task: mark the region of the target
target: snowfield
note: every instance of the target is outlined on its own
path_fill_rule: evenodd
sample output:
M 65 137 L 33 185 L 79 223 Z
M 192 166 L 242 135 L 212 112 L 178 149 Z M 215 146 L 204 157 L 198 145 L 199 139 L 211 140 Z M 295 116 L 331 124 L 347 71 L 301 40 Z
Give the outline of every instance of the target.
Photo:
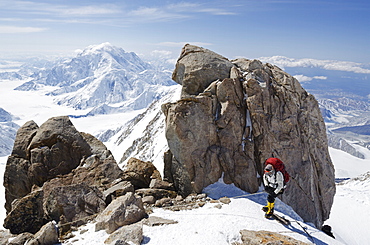
M 334 204 L 332 208 L 330 218 L 325 222 L 331 225 L 337 239 L 342 241 L 346 244 L 355 245 L 370 244 L 370 236 L 369 232 L 370 222 L 370 211 L 369 207 L 370 199 L 370 171 L 358 177 L 348 180 L 337 185 L 337 191 L 334 200 Z

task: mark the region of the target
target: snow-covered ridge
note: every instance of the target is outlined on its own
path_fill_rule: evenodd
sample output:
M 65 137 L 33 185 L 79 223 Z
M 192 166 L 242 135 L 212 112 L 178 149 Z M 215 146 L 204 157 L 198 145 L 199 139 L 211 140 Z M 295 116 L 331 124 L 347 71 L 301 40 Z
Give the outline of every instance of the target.
M 134 157 L 146 161 L 152 162 L 161 173 L 163 170 L 163 153 L 168 150 L 167 141 L 165 137 L 165 117 L 161 110 L 161 105 L 169 102 L 173 102 L 180 98 L 181 86 L 178 85 L 162 87 L 164 95 L 160 99 L 153 101 L 149 107 L 119 128 L 115 129 L 109 129 L 101 132 L 97 137 L 106 144 L 109 149 L 111 150 L 120 166 L 124 166 L 130 157 Z
M 2 108 L 0 108 L 0 136 L 1 134 L 0 141 L 0 157 L 8 155 L 11 151 L 13 146 L 15 136 L 17 131 L 19 127 L 16 123 L 12 122 L 13 120 L 18 119 L 12 115 L 8 112 Z

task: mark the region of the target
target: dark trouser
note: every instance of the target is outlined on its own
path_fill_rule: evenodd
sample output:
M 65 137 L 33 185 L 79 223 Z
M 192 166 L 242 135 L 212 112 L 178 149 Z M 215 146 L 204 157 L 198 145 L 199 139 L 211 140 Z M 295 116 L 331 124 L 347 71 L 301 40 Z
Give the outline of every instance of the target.
M 275 190 L 276 189 L 268 186 L 267 186 L 266 185 L 265 190 L 268 194 L 267 201 L 271 203 L 274 203 L 276 198 L 279 195 L 274 192 Z

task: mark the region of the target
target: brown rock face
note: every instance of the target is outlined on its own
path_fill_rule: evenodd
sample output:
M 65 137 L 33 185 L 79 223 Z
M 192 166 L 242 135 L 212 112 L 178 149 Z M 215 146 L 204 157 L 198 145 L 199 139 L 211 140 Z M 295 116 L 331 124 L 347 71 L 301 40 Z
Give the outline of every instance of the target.
M 35 191 L 21 199 L 16 201 L 14 204 L 14 208 L 7 216 L 4 221 L 4 227 L 10 230 L 14 234 L 18 234 L 22 233 L 26 231 L 31 233 L 35 233 L 47 222 L 44 216 L 43 206 L 42 202 L 43 196 L 43 191 Z
M 59 223 L 62 232 L 68 231 L 69 227 L 63 224 L 80 225 L 87 221 L 87 218 L 100 212 L 106 207 L 105 198 L 102 193 L 110 187 L 121 176 L 122 172 L 111 154 L 101 142 L 91 135 L 77 131 L 67 117 L 58 117 L 50 119 L 39 128 L 34 122 L 28 122 L 19 129 L 12 154 L 8 159 L 4 177 L 4 181 L 6 200 L 7 216 L 4 222 L 4 227 L 8 228 L 13 233 L 17 234 L 25 232 L 35 233 L 47 222 L 53 220 Z
M 150 162 L 145 162 L 135 158 L 130 158 L 127 164 L 124 169 L 123 173 L 122 180 L 130 181 L 134 186 L 136 189 L 143 188 L 148 188 L 152 179 L 161 179 L 160 173 L 159 172 L 154 165 Z
M 104 229 L 107 233 L 111 234 L 120 227 L 126 225 L 134 223 L 140 220 L 145 217 L 145 212 L 142 201 L 140 197 L 136 197 L 133 192 L 129 192 L 122 196 L 121 196 L 111 202 L 104 211 L 100 213 L 96 219 L 96 223 L 95 227 L 96 231 Z
M 65 223 L 75 221 L 79 221 L 75 223 L 78 223 L 82 224 L 87 223 L 82 219 L 84 218 L 103 211 L 106 206 L 103 198 L 103 194 L 95 186 L 91 187 L 83 183 L 71 185 L 55 187 L 51 191 L 44 199 L 44 210 L 49 218 L 58 222 L 60 221 L 60 217 L 64 216 L 63 217 Z
M 176 65 L 176 72 L 173 73 L 172 78 L 173 80 L 182 85 L 182 97 L 186 97 L 190 95 L 196 95 L 203 91 L 212 81 L 229 77 L 230 70 L 233 65 L 229 60 L 222 56 L 211 51 L 198 47 L 190 45 L 186 45 L 182 50 L 180 57 Z
M 45 122 L 40 128 L 32 121 L 28 122 L 19 129 L 16 138 L 12 154 L 8 159 L 6 169 L 4 175 L 4 181 L 6 200 L 5 206 L 8 212 L 11 210 L 11 204 L 13 200 L 24 196 L 30 192 L 33 185 L 41 186 L 46 181 L 59 175 L 68 173 L 79 165 L 82 158 L 91 155 L 91 150 L 89 145 L 71 123 L 67 116 L 52 118 Z
M 215 182 L 223 175 L 225 183 L 233 183 L 238 187 L 249 192 L 257 192 L 264 161 L 269 157 L 278 157 L 283 160 L 292 178 L 282 200 L 288 204 L 307 221 L 312 222 L 321 227 L 323 221 L 328 218 L 335 192 L 334 169 L 328 151 L 325 126 L 316 99 L 304 90 L 297 80 L 277 67 L 269 64 L 263 64 L 257 60 L 238 59 L 230 61 L 208 50 L 186 44 L 177 63 L 173 78 L 183 86 L 181 100 L 163 105 L 162 109 L 166 116 L 166 136 L 170 150 L 165 156 L 164 179 L 174 183 L 177 190 L 185 196 L 193 192 L 201 192 L 204 187 Z M 189 92 L 190 87 L 198 88 Z

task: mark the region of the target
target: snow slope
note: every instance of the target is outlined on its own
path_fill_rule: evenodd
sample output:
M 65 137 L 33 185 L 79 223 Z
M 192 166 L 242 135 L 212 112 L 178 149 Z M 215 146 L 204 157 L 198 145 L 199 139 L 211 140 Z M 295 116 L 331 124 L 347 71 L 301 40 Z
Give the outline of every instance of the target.
M 311 244 L 340 244 L 357 245 L 370 244 L 370 235 L 368 231 L 370 224 L 370 211 L 369 207 L 370 197 L 370 172 L 338 184 L 330 217 L 325 223 L 333 228 L 335 240 L 309 225 L 302 222 L 298 215 L 288 206 L 277 199 L 276 206 L 277 212 L 291 220 L 293 227 L 287 228 L 272 220 L 265 220 L 261 209 L 266 199 L 266 194 L 262 192 L 250 195 L 232 185 L 226 185 L 220 179 L 218 183 L 211 185 L 204 190 L 208 195 L 216 199 L 225 196 L 234 197 L 229 205 L 223 204 L 221 209 L 215 208 L 215 204 L 210 203 L 199 209 L 175 212 L 156 208 L 151 215 L 178 221 L 178 224 L 153 227 L 144 226 L 144 240 L 142 244 L 202 244 L 225 245 L 240 240 L 239 231 L 243 229 L 256 230 L 265 230 L 277 232 Z M 369 154 L 365 160 L 354 157 L 345 152 L 330 148 L 330 152 L 335 168 L 340 168 L 344 172 L 353 174 L 354 167 L 359 165 L 370 167 L 370 161 Z M 96 244 L 102 243 L 109 235 L 103 232 L 94 233 L 94 224 L 89 224 L 75 233 L 74 242 L 65 244 L 89 244 L 90 241 Z M 80 230 L 89 229 L 86 233 L 80 235 Z M 302 227 L 307 228 L 308 236 Z M 349 178 L 349 175 L 342 175 Z
M 332 208 L 330 218 L 325 222 L 332 226 L 335 236 L 346 244 L 357 245 L 370 244 L 370 236 L 369 232 L 370 222 L 370 211 L 369 207 L 370 201 L 370 171 L 360 176 L 341 183 L 342 184 L 337 185 L 337 191 L 334 200 L 334 204 Z
M 264 213 L 260 210 L 265 203 L 266 194 L 262 192 L 251 195 L 238 189 L 233 185 L 225 185 L 221 178 L 218 182 L 208 187 L 205 191 L 210 196 L 215 198 L 227 195 L 232 196 L 230 204 L 221 204 L 221 208 L 217 203 L 208 203 L 201 208 L 183 211 L 172 211 L 161 209 L 155 209 L 151 216 L 160 217 L 177 221 L 179 223 L 169 225 L 149 227 L 144 225 L 143 230 L 144 239 L 142 244 L 154 245 L 165 244 L 188 245 L 206 244 L 219 245 L 225 245 L 241 241 L 239 232 L 244 229 L 257 231 L 262 230 L 277 232 L 308 243 L 323 244 L 343 244 L 333 239 L 322 232 L 302 222 L 298 215 L 288 206 L 277 200 L 276 207 L 277 213 L 286 217 L 292 222 L 291 226 L 286 227 L 274 220 L 268 220 L 264 218 Z M 101 245 L 108 236 L 105 232 L 94 233 L 94 224 L 91 223 L 74 232 L 75 236 L 72 240 L 64 243 L 65 244 L 83 245 L 92 243 Z
M 108 129 L 97 135 L 98 138 L 106 144 L 106 145 L 112 152 L 120 166 L 124 166 L 129 158 L 134 157 L 145 161 L 149 161 L 153 163 L 163 175 L 162 171 L 164 167 L 163 160 L 163 153 L 168 150 L 167 141 L 165 137 L 165 117 L 161 109 L 162 104 L 175 101 L 180 97 L 181 85 L 165 86 L 163 89 L 165 95 L 160 99 L 153 102 L 148 108 L 131 120 L 116 129 L 112 130 Z
M 336 178 L 351 178 L 356 177 L 366 172 L 370 171 L 370 151 L 365 148 L 356 145 L 352 145 L 354 146 L 365 155 L 365 159 L 361 159 L 353 156 L 340 150 L 332 148 L 329 148 L 329 152 L 332 160 L 335 166 L 335 174 Z

